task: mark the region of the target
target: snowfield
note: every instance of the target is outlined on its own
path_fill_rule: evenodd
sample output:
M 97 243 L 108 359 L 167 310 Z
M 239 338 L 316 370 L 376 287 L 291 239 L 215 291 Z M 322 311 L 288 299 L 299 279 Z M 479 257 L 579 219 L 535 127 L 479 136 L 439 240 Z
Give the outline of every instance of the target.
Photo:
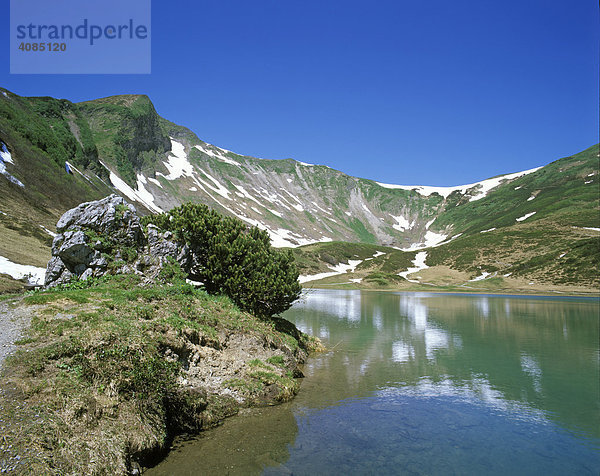
M 57 236 L 57 233 L 53 232 L 47 228 L 42 225 L 39 225 L 47 234 L 54 238 L 55 237 Z
M 497 187 L 505 180 L 510 180 L 535 172 L 542 167 L 535 168 L 511 174 L 508 174 L 470 184 L 464 185 L 446 187 L 434 186 L 411 186 L 390 184 L 375 182 L 382 187 L 390 189 L 396 189 L 411 190 L 415 191 L 421 195 L 426 196 L 436 193 L 446 198 L 456 190 L 463 194 L 476 187 L 475 195 L 471 197 L 469 201 L 473 201 L 481 199 L 487 195 L 489 191 Z
M 415 267 L 410 267 L 405 271 L 397 274 L 410 282 L 418 283 L 421 281 L 410 279 L 408 277 L 408 275 L 418 272 L 429 267 L 425 263 L 427 256 L 427 252 L 423 251 L 416 254 L 414 259 L 412 262 Z
M 402 232 L 412 228 L 414 225 L 414 220 L 413 222 L 409 222 L 405 217 L 401 216 L 395 216 L 391 215 L 391 216 L 397 223 L 391 226 L 395 229 Z
M 299 277 L 299 281 L 301 284 L 306 282 L 313 281 L 336 275 L 344 274 L 348 272 L 354 272 L 357 266 L 363 262 L 363 260 L 348 260 L 348 264 L 340 263 L 335 266 L 330 266 L 328 267 L 334 271 L 328 272 L 311 275 L 302 275 Z
M 140 173 L 137 177 L 137 183 L 138 191 L 133 190 L 130 186 L 109 169 L 103 162 L 99 162 L 109 171 L 109 178 L 114 187 L 131 200 L 141 203 L 150 210 L 159 213 L 163 213 L 162 209 L 153 203 L 154 199 L 153 195 L 143 187 L 145 179 Z
M 174 180 L 183 176 L 192 176 L 194 169 L 192 164 L 188 160 L 184 145 L 171 138 L 170 137 L 172 148 L 171 153 L 168 157 L 168 160 L 163 162 L 169 173 L 165 178 L 168 180 Z
M 521 222 L 537 213 L 534 211 L 535 212 L 531 212 L 523 216 L 516 219 L 516 221 Z
M 469 282 L 475 282 L 483 280 L 489 278 L 487 277 L 492 277 L 496 275 L 496 273 L 492 274 L 488 272 L 482 272 L 482 274 L 481 275 L 469 280 Z
M 240 164 L 234 160 L 223 154 L 230 152 L 224 149 L 219 148 L 215 146 L 210 146 L 217 150 L 217 152 L 213 151 L 214 150 L 208 148 L 201 145 L 195 145 L 194 147 L 207 155 L 222 161 L 226 163 L 240 167 Z
M 14 164 L 11 153 L 9 152 L 5 143 L 1 142 L 0 143 L 0 162 L 5 162 L 9 163 Z
M 6 170 L 6 163 L 14 164 L 11 153 L 9 152 L 5 143 L 0 141 L 0 173 L 6 176 L 8 180 L 17 185 L 24 188 L 24 184 Z
M 21 279 L 27 276 L 29 284 L 35 284 L 42 285 L 44 282 L 46 269 L 28 265 L 24 265 L 15 263 L 0 255 L 0 273 L 9 275 L 14 279 Z
M 402 251 L 413 251 L 430 247 L 436 246 L 442 243 L 446 240 L 448 236 L 440 233 L 436 233 L 428 230 L 425 235 L 423 242 L 418 243 L 414 243 L 410 246 L 406 248 L 401 248 Z

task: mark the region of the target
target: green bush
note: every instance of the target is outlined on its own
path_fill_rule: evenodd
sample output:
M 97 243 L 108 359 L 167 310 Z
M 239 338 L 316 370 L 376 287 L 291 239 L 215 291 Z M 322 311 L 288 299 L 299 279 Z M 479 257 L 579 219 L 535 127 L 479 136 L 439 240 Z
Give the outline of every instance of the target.
M 153 223 L 161 229 L 173 232 L 177 240 L 188 245 L 198 259 L 198 263 L 191 269 L 187 270 L 191 279 L 203 282 L 208 293 L 213 294 L 223 294 L 229 297 L 241 308 L 263 318 L 269 318 L 288 309 L 300 295 L 301 287 L 298 281 L 298 272 L 291 252 L 271 249 L 268 233 L 255 227 L 249 228 L 240 220 L 222 215 L 201 204 L 187 203 L 166 213 L 142 218 L 144 224 Z

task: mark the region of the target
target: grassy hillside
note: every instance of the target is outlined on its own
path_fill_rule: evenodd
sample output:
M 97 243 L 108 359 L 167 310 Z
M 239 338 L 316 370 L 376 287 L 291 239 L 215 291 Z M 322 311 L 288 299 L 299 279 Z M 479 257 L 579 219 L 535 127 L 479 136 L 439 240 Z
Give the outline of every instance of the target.
M 75 286 L 29 295 L 24 304 L 32 315 L 32 326 L 28 335 L 18 343 L 20 349 L 10 361 L 2 380 L 2 389 L 11 388 L 10 393 L 0 392 L 0 407 L 2 411 L 2 458 L 15 463 L 17 473 L 62 474 L 129 474 L 150 458 L 167 449 L 174 435 L 180 432 L 192 433 L 215 425 L 244 406 L 270 404 L 290 399 L 297 391 L 296 366 L 317 343 L 282 320 L 264 321 L 241 311 L 226 298 L 210 296 L 187 285 L 141 287 L 137 276 L 123 275 L 97 282 L 94 287 Z
M 557 160 L 529 175 L 519 178 L 508 184 L 502 185 L 492 191 L 483 199 L 446 210 L 437 220 L 438 225 L 453 226 L 456 233 L 461 232 L 467 234 L 474 233 L 494 227 L 499 228 L 515 225 L 516 219 L 532 212 L 536 212 L 527 222 L 549 219 L 558 226 L 569 227 L 569 226 L 596 227 L 600 221 L 599 202 L 600 188 L 598 144 L 573 156 Z
M 23 98 L 1 89 L 0 100 L 0 141 L 6 145 L 14 163 L 6 163 L 7 171 L 21 182 L 23 187 L 11 181 L 4 175 L 0 175 L 0 255 L 19 263 L 43 266 L 49 257 L 49 245 L 51 238 L 40 226 L 53 230 L 60 215 L 81 202 L 99 198 L 110 194 L 112 189 L 103 182 L 106 176 L 104 169 L 98 167 L 98 156 L 85 122 L 73 104 L 68 101 L 49 98 Z M 73 174 L 68 174 L 64 168 L 66 160 L 74 166 Z

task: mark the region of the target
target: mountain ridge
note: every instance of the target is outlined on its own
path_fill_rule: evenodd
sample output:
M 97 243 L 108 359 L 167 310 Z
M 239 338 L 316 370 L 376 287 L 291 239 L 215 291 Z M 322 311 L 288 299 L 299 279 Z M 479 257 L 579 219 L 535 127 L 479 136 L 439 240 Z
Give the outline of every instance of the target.
M 417 250 L 432 250 L 424 262 L 459 269 L 463 261 L 480 261 L 474 267 L 464 268 L 470 273 L 487 260 L 463 249 L 455 260 L 449 258 L 465 240 L 478 241 L 538 224 L 547 232 L 559 233 L 564 239 L 580 240 L 577 229 L 600 229 L 598 198 L 598 144 L 572 156 L 556 160 L 542 167 L 501 175 L 470 184 L 447 187 L 394 185 L 351 176 L 327 166 L 309 164 L 291 159 L 262 159 L 238 154 L 203 141 L 192 131 L 161 117 L 146 95 L 119 95 L 78 103 L 50 98 L 23 98 L 0 88 L 0 139 L 13 160 L 4 164 L 3 180 L 9 180 L 7 174 L 22 182 L 24 187 L 8 183 L 0 188 L 6 214 L 28 223 L 22 229 L 51 229 L 62 212 L 80 202 L 99 198 L 115 190 L 132 202 L 145 214 L 165 211 L 187 201 L 202 202 L 221 212 L 268 231 L 274 246 L 293 247 L 342 242 L 367 244 L 405 251 L 412 259 L 397 259 L 405 268 L 395 270 L 396 277 L 411 267 Z M 339 263 L 322 262 L 309 264 L 305 271 L 332 272 L 327 266 L 339 267 Z M 0 256 L 16 257 L 15 250 L 0 245 Z M 489 275 L 503 267 L 488 263 Z M 65 173 L 63 161 L 71 166 L 71 176 Z M 486 245 L 487 257 L 495 251 Z

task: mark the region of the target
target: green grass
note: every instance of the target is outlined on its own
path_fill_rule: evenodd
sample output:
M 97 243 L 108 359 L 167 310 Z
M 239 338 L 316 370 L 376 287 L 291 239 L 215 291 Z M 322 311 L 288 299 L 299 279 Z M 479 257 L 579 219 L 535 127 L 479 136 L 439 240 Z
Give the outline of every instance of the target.
M 364 260 L 372 257 L 378 250 L 387 254 L 397 252 L 397 250 L 378 245 L 359 243 L 337 242 L 328 242 L 308 245 L 292 249 L 297 266 L 301 274 L 315 274 L 325 271 L 330 271 L 328 265 L 334 266 L 340 263 L 346 263 L 350 260 Z
M 124 474 L 130 467 L 127 462 L 169 444 L 169 435 L 179 431 L 193 431 L 216 424 L 223 418 L 236 412 L 240 404 L 231 398 L 194 391 L 180 386 L 178 379 L 184 369 L 182 362 L 185 347 L 198 342 L 213 349 L 220 349 L 222 336 L 237 334 L 250 336 L 277 352 L 292 355 L 301 348 L 307 349 L 314 345 L 312 340 L 296 331 L 291 335 L 281 331 L 286 326 L 277 320 L 265 321 L 241 311 L 227 298 L 211 296 L 186 284 L 140 287 L 138 276 L 122 275 L 86 283 L 75 283 L 45 291 L 29 293 L 24 299 L 24 304 L 37 306 L 28 335 L 18 342 L 20 349 L 9 361 L 4 382 L 20 395 L 19 402 L 0 401 L 3 409 L 4 443 L 12 445 L 30 471 L 87 474 Z M 226 384 L 231 388 L 236 388 L 251 401 L 280 401 L 290 398 L 297 390 L 297 385 L 278 354 L 264 361 L 256 359 L 249 362 L 247 374 Z

